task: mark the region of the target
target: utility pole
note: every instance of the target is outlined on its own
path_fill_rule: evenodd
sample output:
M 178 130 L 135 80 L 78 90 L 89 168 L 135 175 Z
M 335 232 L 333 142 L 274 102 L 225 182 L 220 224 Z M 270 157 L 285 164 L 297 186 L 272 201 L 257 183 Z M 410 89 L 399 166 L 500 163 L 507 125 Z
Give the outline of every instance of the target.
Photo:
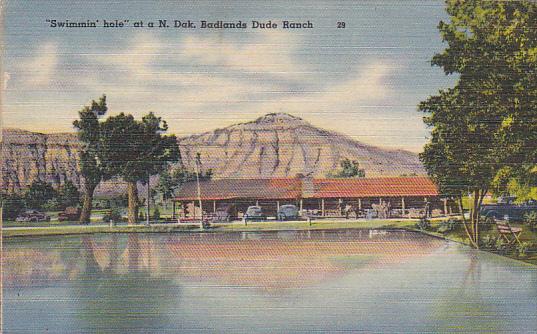
M 200 214 L 201 218 L 200 223 L 200 229 L 203 230 L 203 211 L 201 195 L 201 190 L 199 176 L 200 169 L 198 165 L 200 161 L 200 154 L 198 153 L 196 157 L 195 163 L 195 167 L 197 186 L 197 191 L 198 199 L 200 210 Z M 195 208 L 194 211 L 195 213 Z
M 146 209 L 146 225 L 149 226 L 150 224 L 150 176 L 148 171 L 147 178 L 147 190 Z

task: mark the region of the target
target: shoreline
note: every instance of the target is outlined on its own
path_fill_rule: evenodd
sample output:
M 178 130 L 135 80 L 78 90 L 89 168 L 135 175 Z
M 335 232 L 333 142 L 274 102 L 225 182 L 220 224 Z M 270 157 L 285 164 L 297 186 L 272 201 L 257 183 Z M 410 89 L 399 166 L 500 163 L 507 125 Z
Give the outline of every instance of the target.
M 360 229 L 399 230 L 420 233 L 428 236 L 469 246 L 464 239 L 436 232 L 421 230 L 415 226 L 419 219 L 386 219 L 384 220 L 334 220 L 314 221 L 310 224 L 304 221 L 272 222 L 250 222 L 246 225 L 240 222 L 216 224 L 211 227 L 201 230 L 199 224 L 174 223 L 152 224 L 148 226 L 142 224 L 132 225 L 119 225 L 113 226 L 101 224 L 87 225 L 71 225 L 40 227 L 3 227 L 1 233 L 3 239 L 11 241 L 29 238 L 53 236 L 70 236 L 90 234 L 113 233 L 218 233 L 241 232 L 266 232 L 323 230 Z M 485 249 L 478 249 L 482 251 L 537 267 L 535 260 L 531 259 L 523 259 L 493 252 Z
M 377 229 L 399 229 L 414 226 L 418 220 L 385 219 L 387 220 L 332 220 L 314 221 L 310 224 L 304 221 L 270 222 L 250 222 L 246 225 L 238 222 L 215 224 L 208 228 L 201 230 L 199 224 L 177 223 L 152 224 L 148 226 L 142 224 L 130 225 L 116 225 L 112 226 L 103 224 L 47 226 L 33 227 L 2 227 L 2 234 L 5 239 L 26 237 L 43 236 L 52 236 L 106 233 L 176 233 L 187 232 L 191 233 L 228 232 L 284 231 L 317 230 L 324 229 L 328 230 L 350 228 Z

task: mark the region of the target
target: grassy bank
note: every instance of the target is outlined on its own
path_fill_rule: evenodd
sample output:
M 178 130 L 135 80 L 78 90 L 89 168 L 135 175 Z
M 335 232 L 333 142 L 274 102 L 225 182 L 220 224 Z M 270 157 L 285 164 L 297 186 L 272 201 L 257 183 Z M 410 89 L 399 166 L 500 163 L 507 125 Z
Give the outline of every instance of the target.
M 6 238 L 12 237 L 33 236 L 58 235 L 105 233 L 157 233 L 191 231 L 200 231 L 199 225 L 193 224 L 153 224 L 149 226 L 141 225 L 120 225 L 112 226 L 100 224 L 98 225 L 60 225 L 51 223 L 47 225 L 35 226 L 23 225 L 25 226 L 10 225 L 3 229 L 3 236 Z M 304 221 L 275 222 L 277 221 L 258 222 L 250 222 L 246 225 L 243 223 L 238 222 L 222 224 L 215 224 L 204 231 L 211 232 L 269 231 L 286 230 L 304 230 L 327 229 L 358 228 L 377 229 L 400 228 L 411 227 L 416 224 L 416 220 L 320 220 L 309 223 Z

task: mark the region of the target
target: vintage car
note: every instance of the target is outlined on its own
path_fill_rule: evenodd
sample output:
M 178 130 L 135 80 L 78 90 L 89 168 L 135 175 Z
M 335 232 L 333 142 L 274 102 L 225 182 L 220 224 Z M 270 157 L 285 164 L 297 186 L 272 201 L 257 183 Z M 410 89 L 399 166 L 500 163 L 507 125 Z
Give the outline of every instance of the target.
M 299 215 L 299 211 L 297 207 L 295 205 L 287 204 L 288 205 L 284 205 L 280 206 L 277 214 L 278 220 L 295 220 L 297 219 Z
M 37 210 L 27 210 L 19 214 L 19 215 L 16 219 L 17 222 L 33 222 L 50 221 L 50 216 L 49 216 L 44 213 Z
M 266 218 L 260 206 L 249 206 L 243 218 L 245 221 L 252 220 L 265 220 Z
M 213 222 L 229 222 L 232 218 L 237 216 L 237 209 L 235 205 L 231 204 L 222 204 L 216 208 L 216 211 L 212 215 L 210 220 Z
M 537 211 L 537 202 L 531 201 L 524 203 L 516 204 L 514 198 L 510 197 L 506 198 L 500 198 L 496 204 L 485 204 L 481 206 L 480 214 L 484 217 L 486 222 L 491 222 L 495 220 L 499 220 L 522 221 L 526 213 L 533 211 Z
M 80 210 L 79 208 L 71 207 L 67 207 L 66 209 L 58 214 L 58 220 L 61 221 L 75 221 L 79 219 L 80 215 Z

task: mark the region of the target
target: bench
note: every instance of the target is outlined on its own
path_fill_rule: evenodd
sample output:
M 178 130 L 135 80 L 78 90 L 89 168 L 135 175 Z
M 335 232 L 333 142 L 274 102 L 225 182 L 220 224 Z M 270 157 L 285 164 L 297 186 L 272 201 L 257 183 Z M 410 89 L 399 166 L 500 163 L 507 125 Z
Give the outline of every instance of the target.
M 513 244 L 517 241 L 520 245 L 521 243 L 519 237 L 522 231 L 522 228 L 512 227 L 510 226 L 508 222 L 504 221 L 498 221 L 497 219 L 496 224 L 497 230 L 501 237 L 505 239 L 509 244 Z

